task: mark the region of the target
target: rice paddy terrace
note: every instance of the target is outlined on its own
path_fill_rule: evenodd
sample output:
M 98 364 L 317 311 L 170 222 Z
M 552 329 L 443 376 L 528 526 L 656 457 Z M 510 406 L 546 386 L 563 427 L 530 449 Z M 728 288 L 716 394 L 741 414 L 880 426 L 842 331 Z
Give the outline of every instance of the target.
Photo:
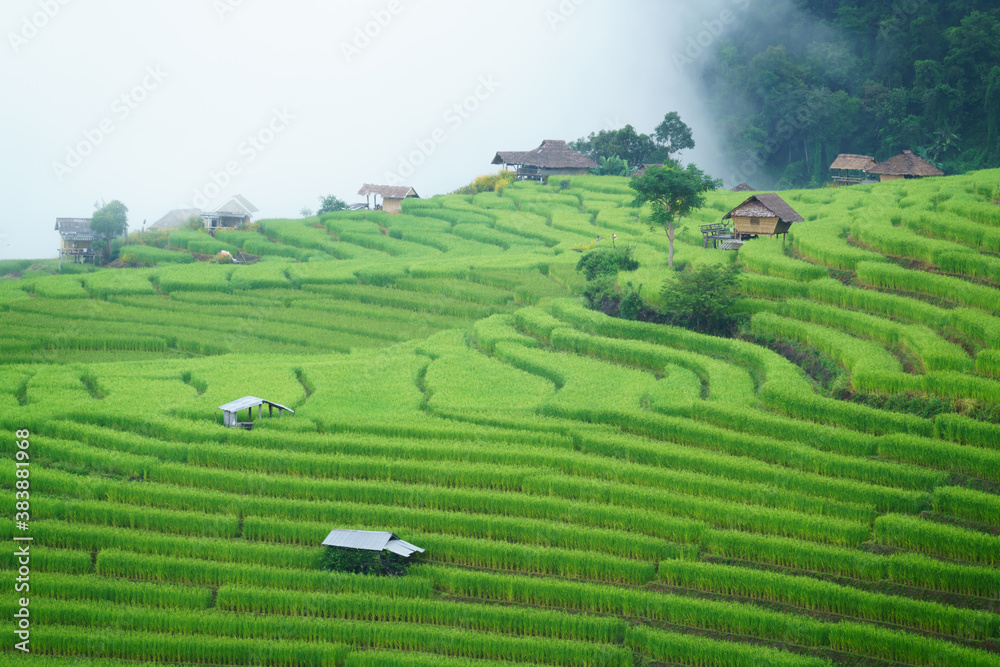
M 519 184 L 503 192 L 406 202 L 403 216 L 364 212 L 262 223 L 260 232 L 173 232 L 170 249 L 126 249 L 157 267 L 54 276 L 33 275 L 0 282 L 0 420 L 4 427 L 4 537 L 15 536 L 15 429 L 30 429 L 31 656 L 16 653 L 8 630 L 0 661 L 32 665 L 213 664 L 490 667 L 502 665 L 1000 665 L 1000 208 L 989 201 L 1000 171 L 963 176 L 781 194 L 804 218 L 787 244 L 761 238 L 742 247 L 744 307 L 752 315 L 746 340 L 714 338 L 671 327 L 618 320 L 586 309 L 579 300 L 578 250 L 612 240 L 633 246 L 642 268 L 621 276 L 654 303 L 666 270 L 666 238 L 632 208 L 626 179 L 578 176 L 562 187 Z M 391 531 L 426 550 L 404 577 L 377 578 L 322 571 L 320 542 L 333 527 Z M 296 415 L 258 421 L 252 431 L 222 427 L 216 407 L 250 393 L 290 406 Z M 696 223 L 678 243 L 679 261 L 726 262 L 727 252 L 702 249 Z M 252 266 L 193 263 L 191 255 L 225 249 L 264 257 Z M 745 195 L 718 191 L 691 223 L 716 222 Z M 14 548 L 2 560 L 7 624 L 16 609 Z

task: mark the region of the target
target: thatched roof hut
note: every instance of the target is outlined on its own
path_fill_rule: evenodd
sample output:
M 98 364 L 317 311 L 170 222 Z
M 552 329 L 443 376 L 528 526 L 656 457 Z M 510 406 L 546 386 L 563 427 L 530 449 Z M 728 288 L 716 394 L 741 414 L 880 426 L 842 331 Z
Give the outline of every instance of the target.
M 773 193 L 763 193 L 752 196 L 724 216 L 723 220 L 732 219 L 734 228 L 733 236 L 740 240 L 761 235 L 776 236 L 780 234 L 786 234 L 791 224 L 805 220 L 778 195 Z
M 882 181 L 917 178 L 943 176 L 944 172 L 925 160 L 915 155 L 909 150 L 905 150 L 900 154 L 878 165 L 870 171 L 880 176 Z
M 756 189 L 744 182 L 734 187 L 731 191 L 736 192 L 751 192 L 756 191 Z
M 94 261 L 95 251 L 93 244 L 98 240 L 97 234 L 90 228 L 91 218 L 56 218 L 55 231 L 60 232 L 61 244 L 59 249 L 60 267 L 64 256 L 71 261 L 79 262 Z
M 509 165 L 517 169 L 518 180 L 534 180 L 545 181 L 550 175 L 587 174 L 590 169 L 598 166 L 596 162 L 582 154 L 569 148 L 567 142 L 562 140 L 546 140 L 537 148 L 530 151 L 505 151 L 497 152 L 492 164 L 503 165 L 506 169 Z
M 358 194 L 365 196 L 367 201 L 369 197 L 374 197 L 374 202 L 369 203 L 369 209 L 373 203 L 376 210 L 380 209 L 390 214 L 398 214 L 402 212 L 402 200 L 409 198 L 421 198 L 411 186 L 376 185 L 366 183 L 359 189 Z M 378 198 L 382 198 L 382 204 L 378 203 Z
M 870 175 L 878 165 L 874 158 L 870 156 L 851 154 L 839 154 L 829 168 L 835 172 L 833 179 L 834 183 L 841 186 L 859 184 L 871 181 Z

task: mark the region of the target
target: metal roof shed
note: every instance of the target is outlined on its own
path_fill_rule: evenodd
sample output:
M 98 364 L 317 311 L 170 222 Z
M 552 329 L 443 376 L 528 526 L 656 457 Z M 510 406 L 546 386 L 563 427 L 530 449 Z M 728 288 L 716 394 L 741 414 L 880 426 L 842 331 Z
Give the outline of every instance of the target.
M 388 551 L 407 558 L 416 552 L 423 553 L 424 549 L 402 540 L 389 532 L 334 529 L 321 543 L 326 546 L 369 551 Z
M 278 408 L 280 418 L 284 410 L 294 415 L 294 410 L 283 405 L 270 401 L 252 396 L 247 396 L 218 407 L 223 413 L 225 426 L 233 428 L 243 428 L 248 429 L 252 428 L 254 407 L 258 408 L 258 419 L 261 418 L 262 406 L 266 404 L 269 408 L 269 417 L 273 415 L 273 409 Z M 239 422 L 238 413 L 244 409 L 248 411 L 247 422 Z

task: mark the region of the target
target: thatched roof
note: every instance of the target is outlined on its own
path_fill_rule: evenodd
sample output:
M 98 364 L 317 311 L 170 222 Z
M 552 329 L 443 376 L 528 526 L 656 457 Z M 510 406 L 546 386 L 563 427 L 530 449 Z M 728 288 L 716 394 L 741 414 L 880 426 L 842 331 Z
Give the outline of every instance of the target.
M 364 196 L 375 195 L 383 197 L 383 199 L 396 199 L 419 198 L 419 196 L 412 187 L 404 186 L 375 185 L 365 183 L 357 194 Z
M 745 183 L 741 183 L 733 188 L 732 189 L 733 192 L 749 192 L 756 191 L 756 189 L 744 182 Z
M 902 153 L 878 165 L 870 173 L 885 175 L 895 175 L 925 177 L 938 176 L 943 176 L 944 172 L 928 162 L 905 149 Z
M 831 165 L 829 169 L 852 170 L 857 170 L 870 172 L 879 165 L 873 157 L 861 155 L 849 154 L 840 154 Z
M 787 223 L 804 222 L 803 218 L 778 195 L 774 193 L 763 193 L 752 196 L 723 217 L 724 221 L 734 216 L 745 217 L 777 217 L 783 222 Z
M 580 153 L 569 148 L 566 141 L 560 140 L 545 140 L 537 149 L 530 151 L 517 152 L 511 151 L 497 153 L 492 164 L 499 164 L 523 166 L 550 169 L 564 169 L 568 168 L 581 169 L 590 169 L 598 166 L 596 162 Z
M 168 213 L 151 225 L 149 229 L 172 229 L 181 227 L 192 217 L 201 217 L 202 213 L 201 209 L 176 209 Z

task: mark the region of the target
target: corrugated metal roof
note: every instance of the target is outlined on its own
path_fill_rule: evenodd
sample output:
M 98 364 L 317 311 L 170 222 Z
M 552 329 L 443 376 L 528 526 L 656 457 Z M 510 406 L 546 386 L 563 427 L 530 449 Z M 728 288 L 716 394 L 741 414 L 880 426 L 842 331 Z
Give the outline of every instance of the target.
M 219 409 L 228 412 L 235 412 L 265 404 L 284 410 L 290 413 L 294 414 L 294 410 L 282 405 L 263 399 L 252 396 L 247 396 L 218 407 Z
M 394 534 L 387 532 L 334 529 L 321 544 L 326 546 L 378 551 L 384 550 L 387 544 L 395 538 Z
M 384 549 L 405 557 L 409 557 L 415 552 L 423 553 L 425 550 L 405 541 L 398 539 L 390 540 L 386 545 Z
M 419 196 L 413 188 L 409 186 L 395 186 L 371 184 L 365 183 L 357 193 L 363 196 L 376 195 L 381 196 L 385 199 L 394 199 L 419 198 Z

